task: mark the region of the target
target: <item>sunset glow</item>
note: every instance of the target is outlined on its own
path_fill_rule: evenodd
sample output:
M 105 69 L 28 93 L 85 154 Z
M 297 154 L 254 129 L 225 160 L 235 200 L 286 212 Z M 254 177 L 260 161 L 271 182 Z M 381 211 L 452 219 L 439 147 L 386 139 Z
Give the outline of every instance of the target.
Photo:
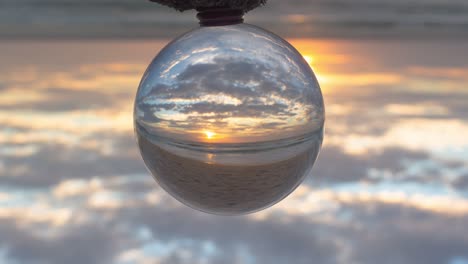
M 303 55 L 304 60 L 310 65 L 311 65 L 314 60 L 312 56 L 308 55 Z
M 213 139 L 215 136 L 217 134 L 211 131 L 206 131 L 204 132 L 207 139 Z

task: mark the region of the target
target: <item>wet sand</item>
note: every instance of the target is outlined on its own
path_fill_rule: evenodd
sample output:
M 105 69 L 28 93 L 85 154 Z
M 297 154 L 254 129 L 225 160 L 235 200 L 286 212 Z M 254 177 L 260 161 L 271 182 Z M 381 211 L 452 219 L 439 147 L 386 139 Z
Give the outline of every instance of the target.
M 298 186 L 306 175 L 317 156 L 319 148 L 313 148 L 294 157 L 286 160 L 267 164 L 244 166 L 211 164 L 192 159 L 179 156 L 168 151 L 138 135 L 138 142 L 146 164 L 162 187 L 180 201 L 189 206 L 206 212 L 227 215 L 253 212 L 277 203 L 284 198 Z

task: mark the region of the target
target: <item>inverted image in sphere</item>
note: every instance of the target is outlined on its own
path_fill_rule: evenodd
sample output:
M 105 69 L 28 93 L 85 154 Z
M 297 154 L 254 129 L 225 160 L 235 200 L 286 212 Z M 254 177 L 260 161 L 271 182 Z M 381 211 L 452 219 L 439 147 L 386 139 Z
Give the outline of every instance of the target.
M 142 80 L 136 98 L 134 115 L 135 129 L 141 153 L 145 163 L 160 186 L 179 201 L 195 209 L 214 214 L 231 215 L 250 213 L 266 208 L 280 201 L 293 191 L 305 178 L 316 160 L 323 138 L 324 116 L 323 98 L 316 78 L 306 61 L 291 45 L 279 37 L 260 28 L 245 24 L 217 27 L 202 27 L 185 34 L 165 47 L 151 63 Z

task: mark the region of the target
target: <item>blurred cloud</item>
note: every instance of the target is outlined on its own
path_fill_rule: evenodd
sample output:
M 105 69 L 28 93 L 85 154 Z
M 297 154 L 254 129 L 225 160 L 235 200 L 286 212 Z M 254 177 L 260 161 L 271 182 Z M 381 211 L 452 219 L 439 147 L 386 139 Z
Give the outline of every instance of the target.
M 0 221 L 0 245 L 8 247 L 8 255 L 12 260 L 24 263 L 49 263 L 53 264 L 70 263 L 81 263 L 85 261 L 90 264 L 107 263 L 112 260 L 114 254 L 119 245 L 113 232 L 109 232 L 109 229 L 105 227 L 89 226 L 72 227 L 60 236 L 49 239 L 34 236 L 25 230 L 23 230 L 10 221 Z
M 146 61 L 162 43 L 84 43 L 81 50 L 77 43 L 45 44 L 37 44 L 43 52 L 31 52 L 26 44 L 0 43 L 1 62 L 0 130 L 0 263 L 142 263 L 146 264 L 165 263 L 312 263 L 459 263 L 468 259 L 468 143 L 463 136 L 468 127 L 466 77 L 462 72 L 466 65 L 466 43 L 447 44 L 444 61 L 439 56 L 440 44 L 408 42 L 404 45 L 376 42 L 334 42 L 305 42 L 306 47 L 319 53 L 311 63 L 317 71 L 330 79 L 337 75 L 339 81 L 324 83 L 323 88 L 328 111 L 325 144 L 316 166 L 304 184 L 288 198 L 273 208 L 245 217 L 217 217 L 196 212 L 183 206 L 163 192 L 145 170 L 132 135 L 132 101 Z M 360 82 L 358 77 L 345 79 L 354 75 L 371 76 L 399 75 L 392 83 L 379 82 L 378 77 L 367 83 Z M 277 125 L 265 123 L 259 125 L 271 128 Z
M 28 187 L 46 187 L 52 185 L 68 178 L 81 178 L 106 177 L 118 174 L 122 174 L 138 172 L 143 172 L 144 168 L 142 163 L 138 158 L 138 154 L 135 148 L 128 150 L 118 148 L 118 152 L 123 154 L 104 153 L 99 149 L 85 149 L 77 147 L 68 147 L 61 145 L 47 145 L 42 147 L 30 157 L 3 157 L 3 161 L 9 165 L 1 174 L 3 184 L 10 185 Z
M 328 145 L 323 148 L 321 153 L 320 160 L 314 168 L 312 173 L 315 175 L 308 180 L 313 187 L 313 183 L 326 184 L 366 181 L 370 181 L 369 173 L 371 169 L 378 170 L 384 170 L 393 174 L 398 174 L 407 169 L 405 164 L 421 160 L 425 160 L 430 157 L 426 152 L 414 151 L 402 148 L 395 148 L 389 147 L 382 150 L 384 151 L 370 151 L 366 153 L 358 154 L 353 153 L 351 154 L 345 151 L 337 145 Z M 340 166 L 334 166 L 334 164 L 340 164 Z
M 0 109 L 16 109 L 20 108 L 26 110 L 34 110 L 46 112 L 72 111 L 82 109 L 85 107 L 88 109 L 105 109 L 110 106 L 114 106 L 116 102 L 121 96 L 118 94 L 111 96 L 100 92 L 92 91 L 80 91 L 56 88 L 44 89 L 38 92 L 38 94 L 30 99 L 22 98 L 23 103 L 17 102 L 11 106 L 12 101 L 7 99 L 3 99 L 9 102 L 0 106 Z M 18 95 L 24 93 L 18 91 Z M 14 92 L 10 95 L 14 96 Z M 78 97 L 81 100 L 77 100 Z
M 466 175 L 462 175 L 455 183 L 455 186 L 460 189 L 468 191 L 468 174 L 464 174 Z
M 248 22 L 259 24 L 283 35 L 294 37 L 378 37 L 386 36 L 396 37 L 447 37 L 456 38 L 467 36 L 466 30 L 468 6 L 465 2 L 457 0 L 442 1 L 438 0 L 430 1 L 415 0 L 403 1 L 380 0 L 376 1 L 363 0 L 355 1 L 351 4 L 347 1 L 341 0 L 328 1 L 324 0 L 286 2 L 277 0 L 270 0 L 267 5 L 249 13 L 246 18 Z M 194 12 L 179 13 L 168 8 L 146 1 L 79 1 L 73 0 L 40 2 L 36 0 L 2 0 L 0 14 L 0 36 L 4 38 L 21 37 L 55 38 L 59 37 L 74 38 L 100 38 L 165 37 L 178 35 L 197 24 Z

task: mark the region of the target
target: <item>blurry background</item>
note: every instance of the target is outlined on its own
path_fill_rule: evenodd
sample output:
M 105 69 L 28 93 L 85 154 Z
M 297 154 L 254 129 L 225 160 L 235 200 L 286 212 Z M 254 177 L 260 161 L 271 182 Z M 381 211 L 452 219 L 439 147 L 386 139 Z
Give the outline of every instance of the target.
M 468 31 L 468 2 L 464 0 L 357 0 L 352 2 L 344 0 L 302 0 L 288 1 L 270 0 L 267 7 L 258 9 L 248 15 L 248 22 L 266 27 L 285 37 L 365 37 L 462 37 Z M 166 7 L 157 5 L 145 0 L 134 1 L 126 0 L 0 0 L 0 8 L 0 36 L 4 38 L 12 37 L 69 38 L 124 38 L 145 37 L 149 38 L 166 37 L 170 38 L 183 32 L 195 24 L 195 11 L 189 11 L 182 14 Z
M 292 1 L 270 0 L 269 4 L 248 14 L 246 20 L 286 37 L 301 51 L 316 73 L 321 83 L 327 108 L 326 136 L 322 152 L 311 175 L 290 197 L 274 207 L 256 214 L 239 217 L 218 217 L 196 212 L 181 205 L 161 190 L 146 171 L 134 141 L 132 122 L 132 104 L 140 78 L 149 62 L 166 43 L 183 32 L 197 26 L 194 12 L 178 13 L 143 0 L 0 0 L 0 263 L 71 263 L 163 264 L 194 263 L 206 264 L 217 263 L 311 263 L 468 264 L 468 2 L 461 0 L 420 0 Z

